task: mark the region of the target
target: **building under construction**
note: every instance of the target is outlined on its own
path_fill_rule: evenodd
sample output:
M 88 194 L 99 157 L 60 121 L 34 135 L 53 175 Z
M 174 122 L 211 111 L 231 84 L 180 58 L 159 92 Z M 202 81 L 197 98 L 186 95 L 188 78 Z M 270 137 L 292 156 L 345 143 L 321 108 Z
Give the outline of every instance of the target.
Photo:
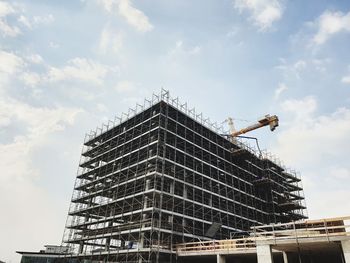
M 300 177 L 294 172 L 288 170 L 277 161 L 239 141 L 228 138 L 222 129 L 175 99 L 171 98 L 166 90 L 154 96 L 142 105 L 138 105 L 120 118 L 87 135 L 85 140 L 66 225 L 63 242 L 70 246 L 73 258 L 96 261 L 113 262 L 176 262 L 175 245 L 180 243 L 213 240 L 222 240 L 245 235 L 253 227 L 274 223 L 283 223 L 306 218 L 304 200 Z

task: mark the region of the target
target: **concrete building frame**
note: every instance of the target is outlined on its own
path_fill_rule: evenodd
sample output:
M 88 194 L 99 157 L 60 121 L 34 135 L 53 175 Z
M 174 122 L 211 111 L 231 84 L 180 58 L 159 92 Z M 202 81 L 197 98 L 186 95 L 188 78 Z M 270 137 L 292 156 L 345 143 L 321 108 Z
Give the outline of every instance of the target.
M 176 255 L 175 244 L 201 240 L 226 239 L 236 236 L 244 236 L 251 227 L 306 218 L 303 190 L 300 177 L 294 172 L 287 169 L 276 160 L 239 141 L 232 142 L 223 135 L 225 131 L 188 107 L 177 99 L 171 98 L 168 91 L 162 90 L 161 94 L 153 96 L 151 100 L 145 100 L 144 106 L 137 104 L 136 108 L 87 135 L 85 140 L 63 238 L 63 243 L 70 246 L 71 256 L 83 260 L 114 262 L 174 262 Z

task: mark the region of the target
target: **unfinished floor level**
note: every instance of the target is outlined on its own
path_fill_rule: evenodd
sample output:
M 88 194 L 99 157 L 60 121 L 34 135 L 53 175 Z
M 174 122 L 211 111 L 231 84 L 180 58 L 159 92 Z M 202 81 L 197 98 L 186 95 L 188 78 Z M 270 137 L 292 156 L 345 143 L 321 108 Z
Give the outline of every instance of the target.
M 194 263 L 199 262 L 203 263 L 207 262 L 228 263 L 350 263 L 350 216 L 345 217 L 331 218 L 316 220 L 305 220 L 294 222 L 279 224 L 275 224 L 253 227 L 248 237 L 225 240 L 220 240 L 179 244 L 176 247 L 178 258 L 178 262 L 185 263 L 189 262 Z

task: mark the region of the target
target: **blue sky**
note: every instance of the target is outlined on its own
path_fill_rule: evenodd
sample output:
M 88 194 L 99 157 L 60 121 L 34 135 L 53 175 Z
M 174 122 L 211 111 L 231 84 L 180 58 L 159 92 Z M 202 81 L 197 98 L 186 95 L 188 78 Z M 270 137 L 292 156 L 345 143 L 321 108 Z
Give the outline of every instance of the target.
M 268 113 L 277 114 L 282 122 L 280 126 L 273 134 L 264 128 L 249 135 L 259 137 L 262 148 L 266 148 L 281 159 L 285 164 L 301 172 L 310 218 L 346 215 L 350 213 L 349 199 L 350 169 L 348 158 L 350 151 L 350 1 L 318 0 L 229 0 L 220 1 L 198 0 L 190 1 L 132 0 L 38 1 L 0 1 L 0 164 L 2 172 L 0 178 L 0 205 L 2 213 L 0 220 L 0 260 L 16 262 L 15 250 L 39 250 L 45 244 L 59 244 L 62 236 L 83 140 L 85 133 L 146 98 L 163 88 L 219 123 L 229 116 L 236 118 L 235 125 L 240 128 Z

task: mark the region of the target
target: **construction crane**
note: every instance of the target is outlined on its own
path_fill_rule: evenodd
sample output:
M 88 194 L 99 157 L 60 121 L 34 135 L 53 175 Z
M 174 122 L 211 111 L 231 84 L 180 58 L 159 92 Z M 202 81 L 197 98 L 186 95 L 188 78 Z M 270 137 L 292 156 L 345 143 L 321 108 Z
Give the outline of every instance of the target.
M 233 124 L 232 118 L 230 118 L 229 117 L 228 122 L 231 127 L 230 136 L 232 137 L 236 137 L 240 135 L 244 134 L 250 131 L 269 125 L 271 131 L 274 131 L 277 126 L 278 128 L 279 122 L 279 120 L 277 116 L 275 115 L 271 116 L 269 115 L 265 115 L 264 117 L 259 120 L 258 121 L 257 123 L 249 126 L 240 130 L 236 131 L 235 132 L 232 128 L 234 127 Z

